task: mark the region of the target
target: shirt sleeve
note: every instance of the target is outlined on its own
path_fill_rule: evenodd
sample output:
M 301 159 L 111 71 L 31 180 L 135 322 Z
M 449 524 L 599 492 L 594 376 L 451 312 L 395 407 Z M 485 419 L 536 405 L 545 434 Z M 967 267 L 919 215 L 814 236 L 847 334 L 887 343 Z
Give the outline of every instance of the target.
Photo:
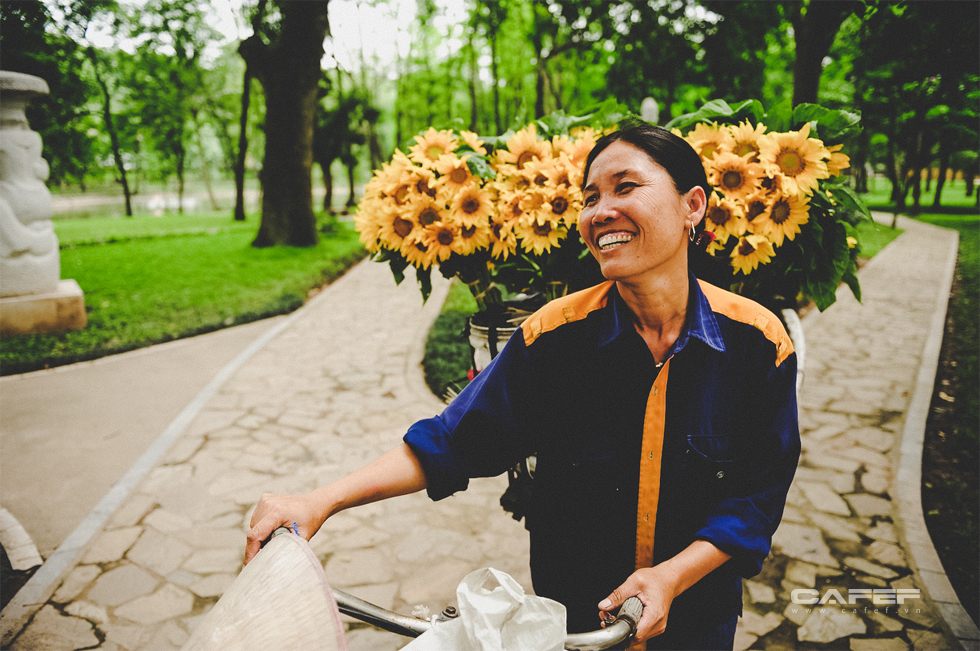
M 760 393 L 759 407 L 768 403 L 768 408 L 761 409 L 762 416 L 757 420 L 758 434 L 756 448 L 751 451 L 738 496 L 724 499 L 710 512 L 703 527 L 698 532 L 696 537 L 710 542 L 731 556 L 735 571 L 741 576 L 750 577 L 759 573 L 770 550 L 772 537 L 781 519 L 787 495 L 797 467 L 801 448 L 798 421 L 796 386 L 796 356 L 794 352 L 778 366 L 773 366 L 763 384 L 769 389 Z
M 497 476 L 528 455 L 533 444 L 529 435 L 528 420 L 530 360 L 519 329 L 498 355 L 447 407 L 440 415 L 419 421 L 410 428 L 404 438 L 419 460 L 428 481 L 428 493 L 431 499 L 440 500 L 466 488 L 470 477 Z

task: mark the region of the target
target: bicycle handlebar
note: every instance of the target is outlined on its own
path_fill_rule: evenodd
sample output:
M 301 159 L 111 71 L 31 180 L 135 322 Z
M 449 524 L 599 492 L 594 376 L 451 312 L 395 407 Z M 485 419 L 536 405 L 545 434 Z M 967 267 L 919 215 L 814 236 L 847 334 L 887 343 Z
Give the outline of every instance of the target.
M 432 628 L 434 621 L 398 614 L 342 591 L 331 588 L 340 612 L 387 631 L 409 637 L 417 637 Z M 584 633 L 566 634 L 565 649 L 575 651 L 601 651 L 628 639 L 634 634 L 643 610 L 643 603 L 635 596 L 626 600 L 618 612 L 615 620 L 604 628 Z M 269 537 L 285 534 L 292 534 L 290 530 L 280 527 Z

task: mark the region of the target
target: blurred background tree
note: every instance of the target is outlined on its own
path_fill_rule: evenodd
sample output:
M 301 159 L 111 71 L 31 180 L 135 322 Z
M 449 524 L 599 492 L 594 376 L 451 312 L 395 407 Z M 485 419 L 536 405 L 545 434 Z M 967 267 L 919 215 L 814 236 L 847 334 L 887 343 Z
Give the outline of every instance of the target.
M 923 190 L 942 189 L 950 173 L 961 174 L 971 195 L 978 170 L 978 3 L 947 1 L 924 3 L 876 0 L 740 2 L 716 0 L 339 0 L 314 2 L 230 0 L 235 27 L 216 29 L 220 5 L 200 1 L 154 0 L 126 4 L 107 0 L 48 0 L 0 3 L 0 65 L 43 77 L 51 85 L 52 96 L 31 106 L 30 123 L 42 134 L 56 192 L 104 191 L 134 195 L 136 208 L 145 209 L 147 192 L 175 194 L 178 212 L 189 183 L 214 206 L 235 187 L 235 219 L 245 219 L 247 182 L 263 214 L 255 245 L 311 245 L 317 240 L 316 209 L 350 211 L 369 172 L 428 127 L 466 129 L 495 136 L 555 110 L 581 114 L 612 96 L 638 114 L 644 98 L 657 101 L 661 124 L 712 99 L 760 99 L 772 128 L 790 129 L 793 105 L 813 101 L 862 113 L 865 130 L 851 146 L 853 185 L 862 192 L 873 174 L 891 181 L 891 202 L 917 210 Z

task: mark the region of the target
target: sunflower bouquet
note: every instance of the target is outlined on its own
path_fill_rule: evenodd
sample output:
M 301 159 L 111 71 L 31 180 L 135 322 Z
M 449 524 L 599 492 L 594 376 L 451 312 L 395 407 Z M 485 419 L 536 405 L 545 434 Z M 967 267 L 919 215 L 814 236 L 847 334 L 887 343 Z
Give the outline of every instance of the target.
M 397 150 L 391 161 L 375 172 L 367 187 L 355 220 L 361 241 L 377 261 L 388 262 L 397 282 L 401 282 L 406 268 L 413 265 L 425 298 L 431 290 L 431 270 L 436 267 L 447 278 L 456 277 L 468 285 L 481 313 L 490 314 L 503 311 L 504 299 L 519 294 L 538 294 L 548 301 L 581 284 L 590 284 L 593 273 L 585 246 L 575 232 L 582 199 L 580 186 L 583 163 L 599 134 L 590 124 L 602 118 L 597 114 L 575 118 L 556 113 L 503 136 L 483 139 L 473 132 L 429 129 L 416 137 L 407 154 Z
M 854 224 L 859 214 L 868 212 L 841 176 L 841 171 L 849 167 L 849 158 L 841 152 L 843 143 L 828 144 L 814 136 L 818 128 L 836 140 L 854 133 L 858 117 L 812 105 L 799 106 L 793 120 L 803 122 L 801 129 L 782 132 L 769 131 L 758 115 L 740 117 L 758 110 L 757 102 L 747 102 L 736 110 L 719 101 L 697 114 L 694 127 L 685 133 L 674 130 L 699 152 L 714 191 L 710 197 L 703 227 L 714 236 L 706 251 L 722 264 L 714 264 L 708 279 L 776 309 L 795 308 L 801 299 L 812 299 L 821 311 L 834 302 L 837 286 L 844 281 L 860 300 L 860 289 L 856 275 L 856 259 L 860 249 Z

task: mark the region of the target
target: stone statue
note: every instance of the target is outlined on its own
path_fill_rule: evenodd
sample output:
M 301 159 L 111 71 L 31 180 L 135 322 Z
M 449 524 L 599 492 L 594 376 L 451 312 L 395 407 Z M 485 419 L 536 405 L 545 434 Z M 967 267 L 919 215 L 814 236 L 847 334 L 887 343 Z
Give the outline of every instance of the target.
M 42 143 L 40 135 L 30 129 L 23 109 L 32 96 L 49 92 L 44 80 L 22 74 L 3 72 L 0 88 L 0 202 L 0 295 L 8 296 L 56 291 L 60 277 L 60 258 L 57 239 L 51 220 L 51 196 L 44 183 L 49 173 L 48 164 L 41 156 Z
M 51 196 L 44 182 L 48 178 L 49 166 L 42 156 L 42 141 L 40 135 L 30 129 L 25 113 L 28 102 L 36 96 L 49 94 L 47 83 L 41 78 L 16 72 L 0 71 L 0 335 L 53 332 L 84 327 L 87 322 L 82 292 L 74 280 L 60 280 L 60 251 L 52 220 Z

